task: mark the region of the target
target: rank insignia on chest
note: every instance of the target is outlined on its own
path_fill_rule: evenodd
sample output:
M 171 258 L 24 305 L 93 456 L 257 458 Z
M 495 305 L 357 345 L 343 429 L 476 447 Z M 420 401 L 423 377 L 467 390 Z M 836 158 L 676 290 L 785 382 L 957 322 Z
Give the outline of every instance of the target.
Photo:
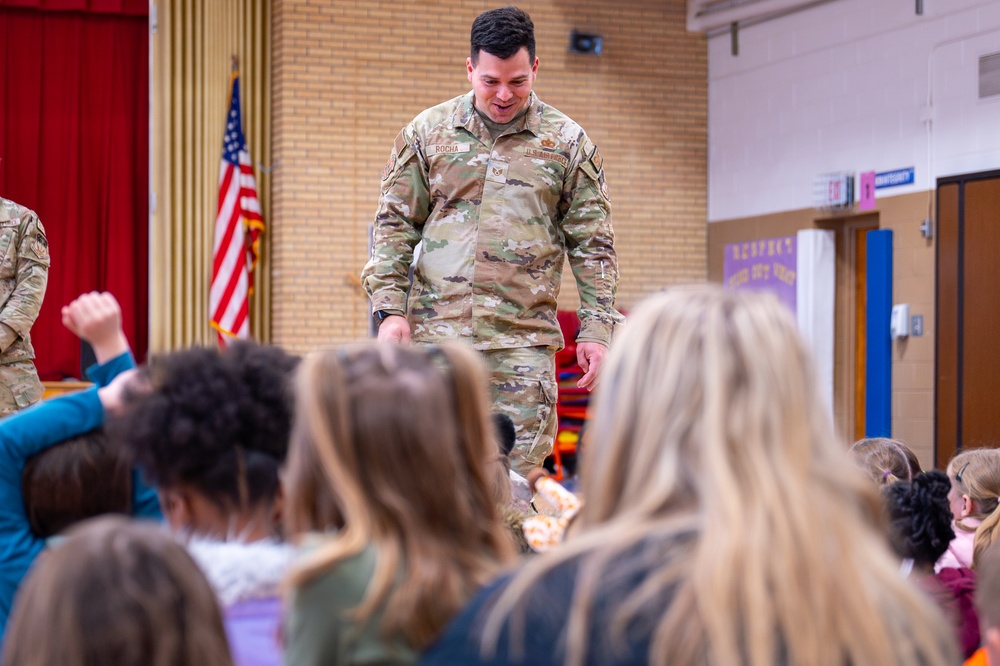
M 495 160 L 490 160 L 487 165 L 487 171 L 486 180 L 502 184 L 506 182 L 507 172 L 509 167 L 508 163 Z

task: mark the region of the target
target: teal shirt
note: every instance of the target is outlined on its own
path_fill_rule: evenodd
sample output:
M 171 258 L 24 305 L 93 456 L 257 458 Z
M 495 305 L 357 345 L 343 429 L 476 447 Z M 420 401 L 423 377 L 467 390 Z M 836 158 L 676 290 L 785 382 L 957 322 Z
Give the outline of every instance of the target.
M 89 389 L 42 402 L 0 420 L 0 638 L 8 620 L 17 589 L 36 558 L 46 546 L 46 542 L 31 531 L 22 496 L 21 476 L 28 458 L 65 440 L 102 426 L 104 422 L 104 411 L 98 395 L 98 387 L 107 385 L 116 375 L 135 366 L 131 353 L 125 353 L 101 365 L 88 369 L 88 375 L 97 385 Z M 137 472 L 133 472 L 133 515 L 150 518 L 161 518 L 156 492 L 144 483 Z

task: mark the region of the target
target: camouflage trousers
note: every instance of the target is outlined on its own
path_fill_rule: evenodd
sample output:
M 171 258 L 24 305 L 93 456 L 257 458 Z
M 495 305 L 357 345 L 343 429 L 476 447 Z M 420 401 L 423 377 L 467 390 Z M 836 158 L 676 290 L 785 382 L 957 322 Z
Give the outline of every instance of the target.
M 556 403 L 558 390 L 555 376 L 554 351 L 546 346 L 483 351 L 482 355 L 490 378 L 490 392 L 494 411 L 508 415 L 513 420 L 516 436 L 516 442 L 510 456 L 511 468 L 523 476 L 532 469 L 541 466 L 543 461 L 552 451 L 557 431 Z
M 0 417 L 6 416 L 35 403 L 41 399 L 43 392 L 43 387 L 32 360 L 25 360 L 6 364 L 0 364 Z

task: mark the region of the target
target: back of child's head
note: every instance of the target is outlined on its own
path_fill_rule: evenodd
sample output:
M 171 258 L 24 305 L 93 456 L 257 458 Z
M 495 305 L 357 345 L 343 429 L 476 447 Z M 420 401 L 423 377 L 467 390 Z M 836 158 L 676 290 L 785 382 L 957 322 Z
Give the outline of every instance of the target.
M 324 353 L 306 359 L 298 380 L 297 416 L 289 465 L 289 526 L 292 533 L 329 530 L 354 521 L 364 521 L 369 531 L 392 532 L 420 524 L 437 531 L 450 519 L 466 515 L 492 515 L 477 512 L 479 501 L 492 496 L 498 448 L 481 387 L 474 386 L 463 350 L 451 347 L 415 349 L 384 345 L 361 345 Z M 483 373 L 476 367 L 475 380 Z M 474 497 L 462 497 L 467 492 L 475 493 Z
M 232 662 L 218 605 L 211 587 L 186 551 L 158 526 L 110 516 L 81 523 L 69 530 L 65 541 L 42 555 L 18 593 L 3 644 L 4 666 L 156 666 L 229 666 Z
M 516 433 L 513 421 L 508 415 L 494 412 L 492 416 L 493 423 L 495 428 L 501 453 L 505 456 L 509 456 L 516 442 Z
M 384 600 L 382 635 L 404 635 L 413 647 L 424 647 L 514 549 L 499 519 L 495 484 L 506 482 L 499 473 L 498 446 L 487 406 L 485 375 L 475 352 L 460 346 L 411 347 L 371 343 L 311 355 L 305 360 L 297 381 L 296 416 L 288 465 L 285 521 L 289 535 L 337 531 L 326 548 L 318 548 L 291 576 L 292 585 L 303 585 L 369 543 L 376 549 L 378 562 L 373 583 L 355 617 L 366 620 L 379 600 Z M 400 581 L 395 563 L 410 563 Z
M 102 430 L 98 429 L 69 439 L 36 454 L 28 459 L 22 473 L 22 494 L 25 510 L 32 532 L 41 539 L 51 537 L 77 522 L 107 513 L 131 513 L 132 477 L 131 467 L 123 449 L 109 441 Z
M 989 448 L 964 450 L 953 457 L 947 468 L 947 474 L 951 482 L 954 495 L 959 498 L 968 497 L 972 505 L 971 518 L 983 521 L 976 528 L 973 564 L 977 568 L 979 556 L 1000 536 L 1000 512 L 997 507 L 1000 496 L 1000 450 Z M 956 520 L 960 530 L 964 524 L 961 520 Z
M 1000 545 L 991 545 L 984 550 L 978 564 L 976 575 L 976 590 L 975 595 L 976 605 L 981 623 L 982 636 L 988 638 L 990 628 L 995 632 L 1000 631 Z
M 947 549 L 954 535 L 951 525 L 951 513 L 948 501 L 950 483 L 944 472 L 932 471 L 918 475 L 911 481 L 900 481 L 886 486 L 883 490 L 890 530 L 890 541 L 896 553 L 902 558 L 912 559 L 918 566 L 931 567 Z
M 154 357 L 143 372 L 146 388 L 128 395 L 123 413 L 112 425 L 116 438 L 124 440 L 149 482 L 161 488 L 189 487 L 197 490 L 225 512 L 246 511 L 263 508 L 275 502 L 280 486 L 278 474 L 287 452 L 292 411 L 291 376 L 299 360 L 276 347 L 236 342 L 222 351 L 206 348 L 194 348 Z
M 900 481 L 911 481 L 922 471 L 917 457 L 913 451 L 901 441 L 887 438 L 866 438 L 856 442 L 849 450 L 849 455 L 861 469 L 865 471 L 878 486 L 883 486 Z

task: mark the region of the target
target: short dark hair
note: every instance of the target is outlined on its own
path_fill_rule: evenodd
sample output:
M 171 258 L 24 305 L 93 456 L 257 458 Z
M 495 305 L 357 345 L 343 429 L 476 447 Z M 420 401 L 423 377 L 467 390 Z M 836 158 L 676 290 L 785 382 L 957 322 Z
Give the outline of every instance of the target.
M 128 459 L 120 447 L 111 445 L 101 429 L 97 429 L 69 439 L 28 458 L 21 476 L 22 490 L 25 512 L 32 532 L 39 538 L 48 538 L 83 520 L 104 514 L 115 513 L 127 514 L 131 512 L 132 472 Z
M 913 559 L 916 564 L 932 565 L 944 554 L 955 535 L 951 526 L 952 516 L 947 497 L 951 487 L 948 477 L 938 470 L 917 475 L 911 482 L 898 482 L 888 486 L 883 490 L 890 527 L 890 538 L 893 548 L 900 557 Z
M 278 348 L 248 343 L 235 343 L 220 352 L 210 348 L 192 348 L 153 358 L 145 372 L 151 390 L 126 396 L 126 410 L 111 424 L 116 438 L 122 440 L 133 454 L 135 461 L 152 484 L 165 489 L 189 484 L 225 510 L 254 508 L 275 501 L 279 487 L 278 471 L 287 454 L 292 412 L 291 378 L 299 360 Z
M 514 424 L 512 420 L 508 415 L 499 413 L 492 413 L 491 417 L 497 434 L 500 451 L 505 457 L 509 456 L 516 442 L 516 433 Z
M 533 24 L 528 14 L 514 5 L 483 12 L 473 22 L 471 32 L 471 58 L 474 65 L 478 62 L 478 57 L 481 50 L 499 58 L 505 60 L 513 56 L 522 48 L 527 48 L 530 63 L 534 63 L 536 51 Z

